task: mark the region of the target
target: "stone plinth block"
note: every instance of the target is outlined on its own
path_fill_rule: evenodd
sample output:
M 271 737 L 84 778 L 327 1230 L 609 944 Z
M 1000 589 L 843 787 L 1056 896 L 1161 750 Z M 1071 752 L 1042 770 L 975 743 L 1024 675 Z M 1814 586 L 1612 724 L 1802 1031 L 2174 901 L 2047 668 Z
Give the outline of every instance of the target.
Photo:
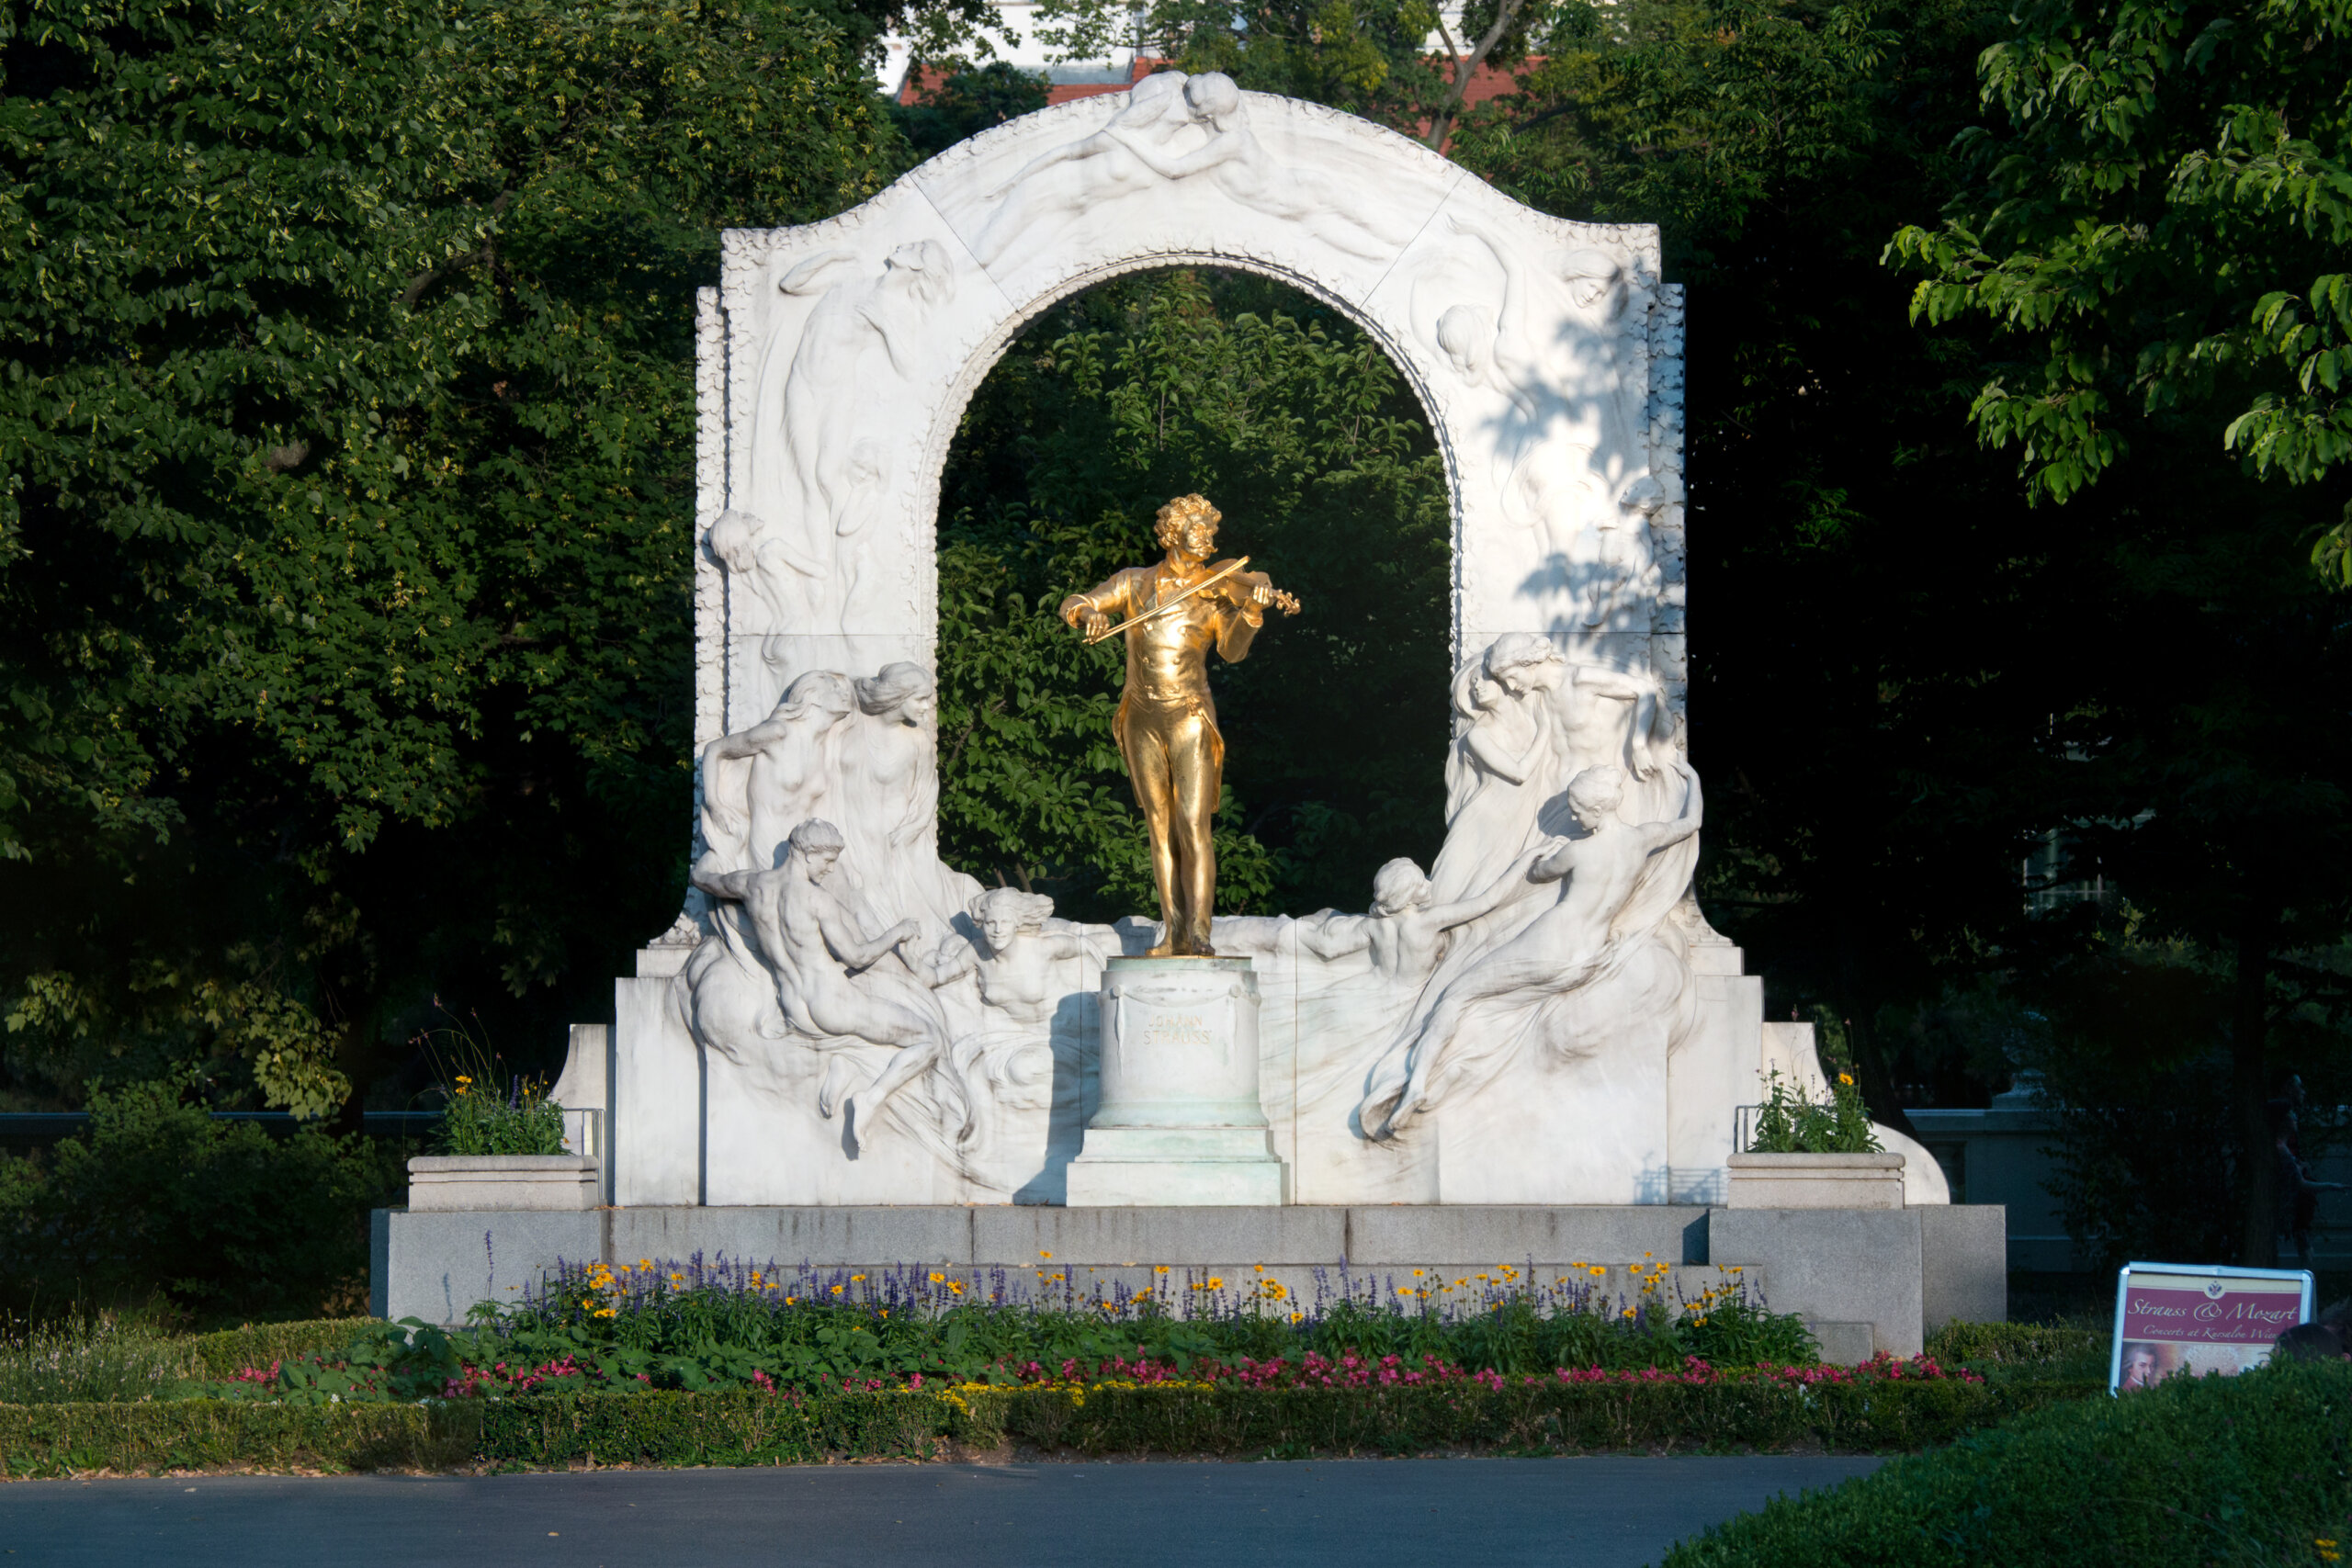
M 413 1212 L 493 1211 L 520 1212 L 583 1211 L 599 1207 L 598 1161 L 591 1156 L 421 1156 L 409 1160 L 409 1209 Z
M 396 1322 L 413 1316 L 432 1324 L 457 1325 L 480 1303 L 512 1303 L 540 1286 L 548 1273 L 564 1264 L 595 1261 L 604 1252 L 601 1215 L 593 1210 L 420 1212 L 394 1209 L 373 1212 L 371 1233 L 371 1313 Z
M 1904 1208 L 1904 1155 L 1889 1153 L 1773 1154 L 1745 1153 L 1728 1156 L 1728 1206 L 1734 1209 L 1817 1209 L 1879 1210 Z
M 1287 1168 L 1272 1150 L 1269 1122 L 1261 1106 L 1258 1024 L 1259 994 L 1251 962 L 1244 957 L 1110 958 L 1102 983 L 1099 1108 L 1088 1124 L 1081 1150 L 1068 1168 L 1069 1206 L 1277 1205 L 1287 1201 Z
M 1716 1210 L 1710 1217 L 1710 1249 L 1716 1263 L 1759 1266 L 1766 1279 L 1765 1303 L 1773 1312 L 1796 1314 L 1815 1324 L 1870 1324 L 1873 1349 L 1905 1357 L 1918 1354 L 1925 1336 L 1922 1210 L 1734 1209 Z M 1850 1353 L 1840 1340 L 1839 1355 Z

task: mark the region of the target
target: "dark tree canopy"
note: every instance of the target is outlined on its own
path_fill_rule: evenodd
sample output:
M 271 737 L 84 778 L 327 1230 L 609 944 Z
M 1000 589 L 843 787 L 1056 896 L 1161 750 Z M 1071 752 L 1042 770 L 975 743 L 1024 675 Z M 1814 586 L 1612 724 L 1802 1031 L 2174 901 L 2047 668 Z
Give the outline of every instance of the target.
M 1049 310 L 1010 349 L 967 411 L 942 491 L 943 852 L 983 881 L 1042 882 L 1070 911 L 1108 919 L 1152 906 L 1146 843 L 1109 729 L 1119 685 L 1119 643 L 1085 649 L 1052 613 L 1066 594 L 1157 557 L 1151 518 L 1170 497 L 1199 491 L 1221 508 L 1220 553 L 1246 555 L 1307 602 L 1301 616 L 1272 619 L 1244 663 L 1211 665 L 1228 756 L 1218 835 L 1220 911 L 1266 913 L 1363 904 L 1376 865 L 1392 854 L 1431 859 L 1442 829 L 1451 521 L 1440 460 L 1422 411 L 1380 349 L 1336 311 L 1292 290 L 1246 275 L 1182 272 L 1125 278 Z

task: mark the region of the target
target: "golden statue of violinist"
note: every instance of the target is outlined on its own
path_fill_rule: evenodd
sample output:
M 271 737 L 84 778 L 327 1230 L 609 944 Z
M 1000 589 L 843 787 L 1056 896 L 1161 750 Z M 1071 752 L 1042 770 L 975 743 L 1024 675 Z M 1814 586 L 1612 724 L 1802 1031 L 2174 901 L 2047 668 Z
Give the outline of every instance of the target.
M 1161 563 L 1122 570 L 1095 589 L 1066 598 L 1057 613 L 1091 643 L 1125 631 L 1127 667 L 1114 730 L 1147 825 L 1165 929 L 1149 956 L 1210 955 L 1216 869 L 1211 825 L 1220 799 L 1224 748 L 1206 677 L 1206 655 L 1212 647 L 1228 662 L 1245 659 L 1268 606 L 1297 614 L 1298 600 L 1273 587 L 1267 573 L 1246 571 L 1248 558 L 1211 564 L 1220 512 L 1197 493 L 1172 499 L 1158 512 L 1157 538 L 1168 553 Z

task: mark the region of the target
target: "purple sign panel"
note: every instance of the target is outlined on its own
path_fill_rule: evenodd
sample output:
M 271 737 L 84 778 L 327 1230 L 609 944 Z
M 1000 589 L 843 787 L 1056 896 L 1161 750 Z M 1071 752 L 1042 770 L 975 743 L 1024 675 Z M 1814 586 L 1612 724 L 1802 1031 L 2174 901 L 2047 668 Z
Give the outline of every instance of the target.
M 2120 1272 L 2110 1392 L 2146 1387 L 2175 1374 L 2233 1374 L 2266 1362 L 2279 1334 L 2311 1318 L 2313 1280 L 2309 1272 L 2161 1264 L 2132 1263 Z

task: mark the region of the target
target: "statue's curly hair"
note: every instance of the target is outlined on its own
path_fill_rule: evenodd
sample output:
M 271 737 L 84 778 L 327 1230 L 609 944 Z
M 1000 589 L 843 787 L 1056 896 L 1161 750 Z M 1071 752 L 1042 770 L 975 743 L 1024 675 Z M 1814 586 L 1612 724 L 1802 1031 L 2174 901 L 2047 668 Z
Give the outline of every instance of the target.
M 1195 493 L 1173 498 L 1158 510 L 1156 537 L 1161 547 L 1170 547 L 1176 541 L 1179 530 L 1195 521 L 1204 521 L 1213 527 L 1221 522 L 1222 514 L 1204 496 Z

